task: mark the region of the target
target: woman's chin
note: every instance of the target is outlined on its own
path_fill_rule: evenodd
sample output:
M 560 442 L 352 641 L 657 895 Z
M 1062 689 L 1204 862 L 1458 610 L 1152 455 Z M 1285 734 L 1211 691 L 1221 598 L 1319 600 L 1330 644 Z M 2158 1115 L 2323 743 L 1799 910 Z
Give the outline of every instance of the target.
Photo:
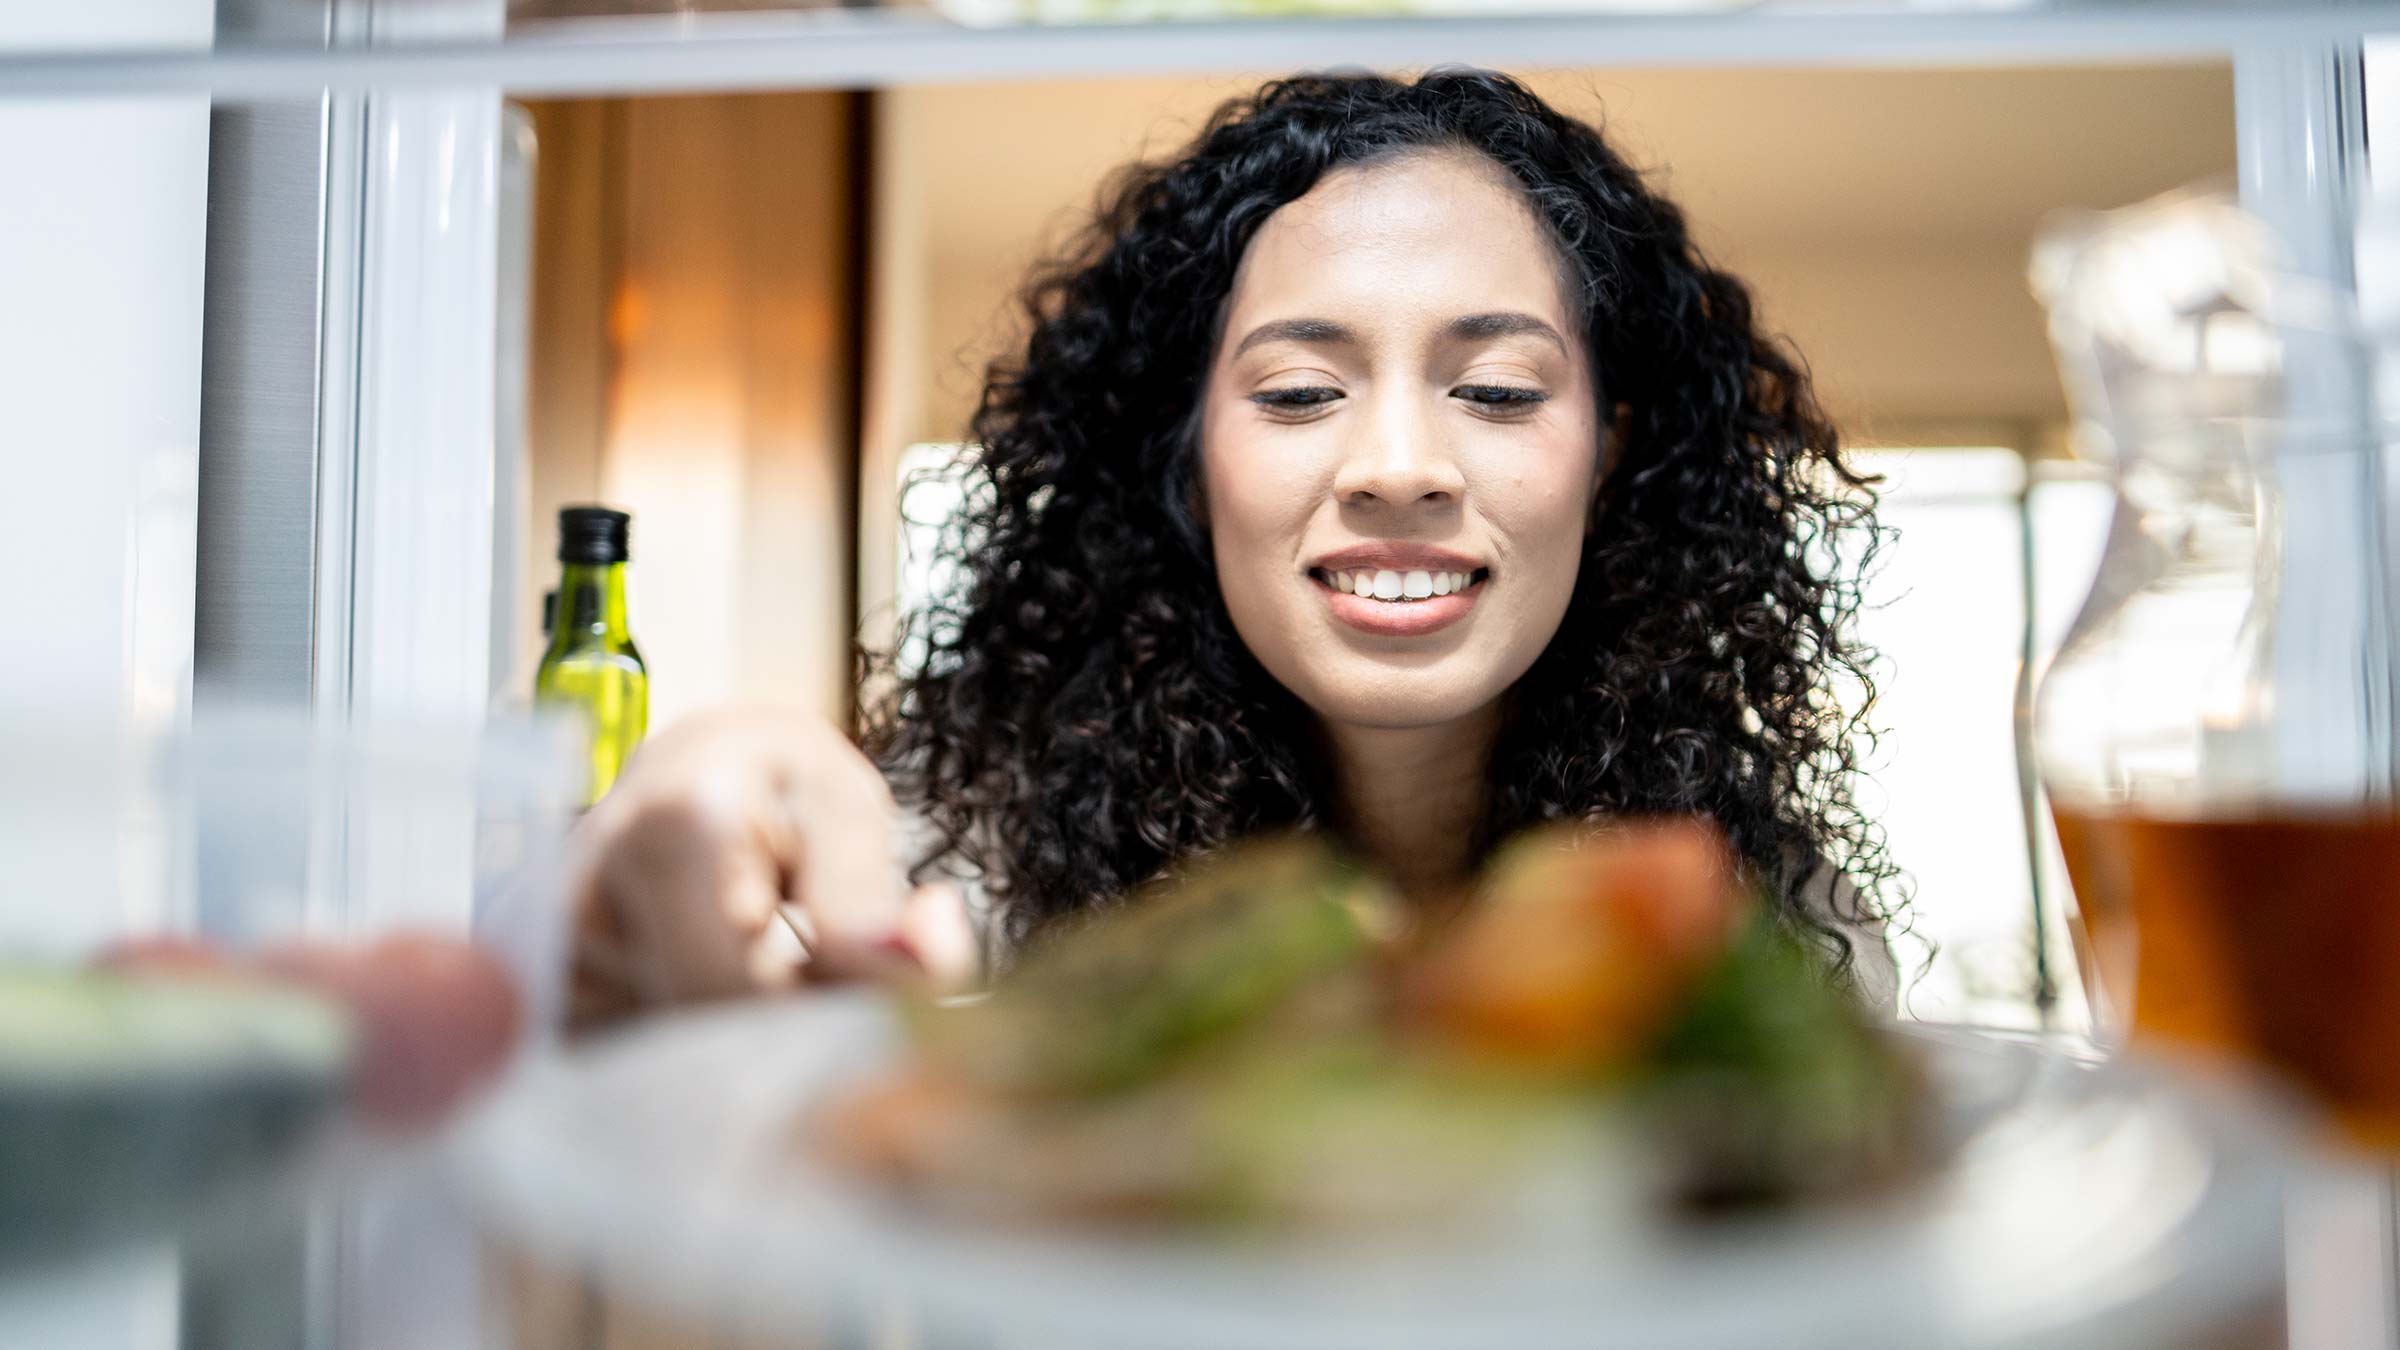
M 1494 706 L 1502 688 L 1460 687 L 1448 680 L 1396 678 L 1384 671 L 1378 679 L 1327 680 L 1323 694 L 1305 700 L 1328 728 L 1390 732 L 1447 728 L 1477 720 Z

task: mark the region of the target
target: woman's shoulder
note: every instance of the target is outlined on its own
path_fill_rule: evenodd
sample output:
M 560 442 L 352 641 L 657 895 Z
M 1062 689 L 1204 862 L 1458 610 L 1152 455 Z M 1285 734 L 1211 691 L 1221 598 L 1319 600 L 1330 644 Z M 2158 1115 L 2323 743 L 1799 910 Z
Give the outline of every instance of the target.
M 1795 897 L 1799 908 L 1816 924 L 1841 936 L 1849 945 L 1848 979 L 1861 1002 L 1881 1014 L 1897 1014 L 1900 969 L 1889 945 L 1887 919 L 1869 897 L 1837 867 L 1820 860 L 1799 887 Z

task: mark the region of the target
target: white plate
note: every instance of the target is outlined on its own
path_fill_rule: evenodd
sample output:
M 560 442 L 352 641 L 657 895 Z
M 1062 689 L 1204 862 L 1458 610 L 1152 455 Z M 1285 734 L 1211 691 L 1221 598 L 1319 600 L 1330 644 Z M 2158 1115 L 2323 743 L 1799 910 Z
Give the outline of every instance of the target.
M 843 994 L 661 1018 L 614 1039 L 526 1066 L 455 1134 L 452 1177 L 488 1224 L 526 1247 L 684 1314 L 758 1332 L 867 1324 L 898 1307 L 932 1344 L 1140 1347 L 1691 1346 L 2167 1345 L 2270 1294 L 2281 1275 L 2281 1194 L 2290 1156 L 2278 1117 L 2236 1091 L 2153 1065 L 2090 1066 L 2009 1039 L 1917 1030 L 1960 1147 L 1951 1166 L 1902 1199 L 1797 1217 L 1704 1226 L 1646 1225 L 1564 1241 L 1488 1231 L 1394 1234 L 1370 1246 L 1281 1236 L 1237 1240 L 981 1227 L 922 1215 L 822 1164 L 798 1143 L 800 1118 L 831 1091 L 891 1062 L 899 1035 L 875 997 Z

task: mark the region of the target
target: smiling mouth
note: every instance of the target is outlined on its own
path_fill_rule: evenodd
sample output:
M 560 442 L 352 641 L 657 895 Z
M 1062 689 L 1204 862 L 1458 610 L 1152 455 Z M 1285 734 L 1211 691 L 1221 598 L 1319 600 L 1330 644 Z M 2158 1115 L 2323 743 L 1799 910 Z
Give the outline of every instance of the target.
M 1406 605 L 1472 590 L 1488 581 L 1489 569 L 1479 567 L 1470 572 L 1376 569 L 1311 569 L 1309 575 L 1317 584 L 1337 593 L 1353 595 L 1391 605 Z

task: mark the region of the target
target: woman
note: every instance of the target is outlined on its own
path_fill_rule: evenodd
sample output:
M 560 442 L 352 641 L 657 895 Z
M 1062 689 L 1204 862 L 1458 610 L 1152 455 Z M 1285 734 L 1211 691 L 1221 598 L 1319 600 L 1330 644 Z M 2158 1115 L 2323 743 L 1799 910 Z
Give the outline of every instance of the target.
M 979 881 L 1003 951 L 1244 834 L 1287 827 L 1328 829 L 1420 898 L 1458 886 L 1499 839 L 1536 821 L 1695 811 L 1719 821 L 1791 921 L 1823 945 L 1831 972 L 1885 1002 L 1895 981 L 1880 935 L 1895 870 L 1851 797 L 1854 721 L 1833 699 L 1837 683 L 1872 689 L 1850 630 L 1859 591 L 1831 560 L 1872 555 L 1871 485 L 1846 468 L 1801 364 L 1755 329 L 1745 287 L 1699 257 L 1683 219 L 1593 132 L 1497 74 L 1446 70 L 1409 83 L 1371 76 L 1301 76 L 1226 104 L 1180 158 L 1125 173 L 1077 248 L 1030 282 L 1023 352 L 992 367 L 973 424 L 977 489 L 951 536 L 967 582 L 957 599 L 903 623 L 923 663 L 873 662 L 863 751 L 806 719 L 729 714 L 660 738 L 590 818 L 582 848 L 584 1014 L 786 986 L 811 972 L 924 968 L 955 982 L 976 970 L 975 914 L 943 876 Z

